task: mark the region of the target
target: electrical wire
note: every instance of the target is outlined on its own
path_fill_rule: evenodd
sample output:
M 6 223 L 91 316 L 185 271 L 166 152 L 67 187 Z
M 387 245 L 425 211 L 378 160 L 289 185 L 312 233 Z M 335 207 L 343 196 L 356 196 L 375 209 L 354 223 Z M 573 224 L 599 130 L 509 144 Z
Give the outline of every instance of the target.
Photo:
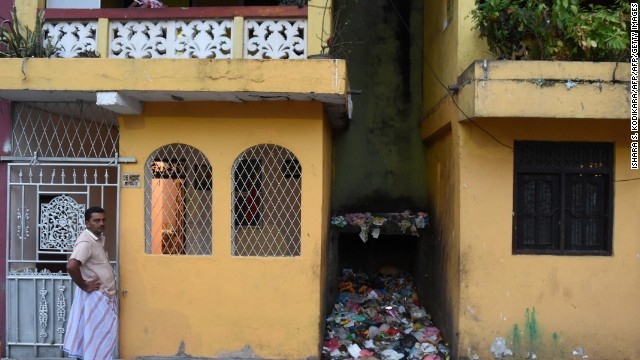
M 640 178 L 629 178 L 631 179 L 626 179 L 614 180 L 614 182 L 624 182 L 631 181 L 640 180 Z
M 464 116 L 466 120 L 470 121 L 473 125 L 477 127 L 501 145 L 512 150 L 514 148 L 510 146 L 501 141 L 495 136 L 485 129 L 478 124 L 465 113 L 459 105 L 448 88 L 444 83 L 438 76 L 428 60 L 425 55 L 424 49 L 420 43 L 419 47 L 421 51 L 423 61 L 427 66 L 432 75 L 446 92 L 448 96 L 449 96 L 460 113 Z M 395 4 L 392 0 L 386 0 L 393 8 L 396 14 L 407 31 L 407 32 L 411 33 L 410 28 L 402 16 L 399 10 Z

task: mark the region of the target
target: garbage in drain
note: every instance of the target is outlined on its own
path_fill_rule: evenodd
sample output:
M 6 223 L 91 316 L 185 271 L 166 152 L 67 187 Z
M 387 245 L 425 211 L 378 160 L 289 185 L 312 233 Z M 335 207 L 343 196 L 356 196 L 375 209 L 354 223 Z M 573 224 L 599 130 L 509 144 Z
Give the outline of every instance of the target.
M 365 359 L 398 360 L 402 359 L 441 360 L 449 360 L 449 350 L 438 329 L 432 324 L 431 317 L 419 303 L 412 277 L 404 273 L 396 274 L 390 273 L 377 275 L 371 278 L 365 273 L 355 274 L 345 270 L 338 283 L 339 293 L 333 309 L 327 320 L 322 355 L 323 359 Z

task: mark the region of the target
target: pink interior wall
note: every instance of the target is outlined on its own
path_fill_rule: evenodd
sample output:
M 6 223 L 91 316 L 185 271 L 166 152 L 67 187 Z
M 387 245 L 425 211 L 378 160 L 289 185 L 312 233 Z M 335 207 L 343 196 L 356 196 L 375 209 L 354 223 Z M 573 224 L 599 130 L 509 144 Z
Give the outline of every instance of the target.
M 0 258 L 2 261 L 0 267 L 0 342 L 3 346 L 0 350 L 3 358 L 5 355 L 6 325 L 6 297 L 5 293 L 6 289 L 6 240 L 6 236 L 7 216 L 6 212 L 7 206 L 7 167 L 5 163 L 0 162 Z M 0 156 L 8 155 L 11 123 L 11 109 L 9 101 L 0 99 Z M 0 18 L 10 19 L 10 11 L 13 6 L 14 0 L 0 0 Z
M 1 0 L 0 3 L 0 17 L 6 19 L 8 19 L 10 15 L 10 11 L 13 6 L 14 1 L 12 0 Z
M 4 357 L 5 344 L 6 338 L 6 308 L 5 304 L 6 298 L 5 294 L 6 288 L 6 284 L 5 280 L 6 276 L 6 252 L 7 206 L 7 167 L 6 163 L 0 162 L 0 258 L 2 261 L 0 267 L 0 341 L 2 344 L 2 356 Z M 10 102 L 0 98 L 0 156 L 10 155 L 9 151 L 11 122 L 11 109 Z

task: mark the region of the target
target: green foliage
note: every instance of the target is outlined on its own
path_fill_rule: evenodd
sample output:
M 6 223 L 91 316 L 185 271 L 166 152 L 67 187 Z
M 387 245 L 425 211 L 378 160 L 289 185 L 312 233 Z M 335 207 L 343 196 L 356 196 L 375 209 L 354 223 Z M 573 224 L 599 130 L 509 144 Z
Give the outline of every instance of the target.
M 474 29 L 479 29 L 482 38 L 486 38 L 491 52 L 499 59 L 511 59 L 514 53 L 518 52 L 524 41 L 537 38 L 538 29 L 550 20 L 544 16 L 549 12 L 545 4 L 536 0 L 476 0 L 477 7 L 472 11 L 471 15 L 475 25 Z
M 480 38 L 486 38 L 490 50 L 497 59 L 566 60 L 601 61 L 630 61 L 629 40 L 629 25 L 630 3 L 623 0 L 617 0 L 613 6 L 590 5 L 586 7 L 581 6 L 581 0 L 476 0 L 476 8 L 470 13 L 476 29 L 480 30 Z
M 57 43 L 53 43 L 50 38 L 45 39 L 42 28 L 44 21 L 44 13 L 41 9 L 36 18 L 35 29 L 33 30 L 21 24 L 17 16 L 15 6 L 11 13 L 13 21 L 4 19 L 0 25 L 0 57 L 27 58 L 31 57 L 44 58 L 49 58 L 56 54 L 59 50 Z
M 574 57 L 595 61 L 630 61 L 630 43 L 629 26 L 626 19 L 625 14 L 630 14 L 630 2 L 618 1 L 616 8 L 605 7 L 591 4 L 588 11 L 579 12 L 575 16 L 567 18 L 566 23 L 565 33 L 570 45 L 570 49 L 575 50 Z

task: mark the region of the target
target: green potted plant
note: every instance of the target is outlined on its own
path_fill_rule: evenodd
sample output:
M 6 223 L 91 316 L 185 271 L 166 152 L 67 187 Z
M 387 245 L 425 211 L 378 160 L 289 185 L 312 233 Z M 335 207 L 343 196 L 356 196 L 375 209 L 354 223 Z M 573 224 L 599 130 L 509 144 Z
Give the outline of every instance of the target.
M 16 13 L 15 6 L 11 11 L 11 16 L 13 20 L 4 19 L 0 25 L 0 57 L 28 58 L 32 57 L 45 58 L 49 58 L 55 55 L 59 51 L 57 43 L 52 42 L 51 39 L 45 39 L 42 29 L 44 22 L 44 11 L 41 9 L 37 16 L 34 30 L 29 29 L 29 27 L 22 25 Z
M 481 39 L 486 37 L 490 52 L 498 59 L 564 60 L 585 61 L 630 61 L 629 43 L 629 23 L 630 3 L 622 0 L 617 0 L 612 6 L 593 5 L 583 6 L 582 0 L 476 0 L 476 7 L 471 13 L 475 29 L 479 30 Z
M 55 55 L 59 49 L 56 42 L 54 43 L 49 39 L 45 39 L 42 28 L 44 21 L 44 13 L 41 9 L 36 18 L 34 30 L 32 30 L 28 27 L 21 24 L 17 16 L 15 6 L 11 12 L 12 20 L 4 19 L 0 25 L 0 57 L 27 58 L 49 58 Z

